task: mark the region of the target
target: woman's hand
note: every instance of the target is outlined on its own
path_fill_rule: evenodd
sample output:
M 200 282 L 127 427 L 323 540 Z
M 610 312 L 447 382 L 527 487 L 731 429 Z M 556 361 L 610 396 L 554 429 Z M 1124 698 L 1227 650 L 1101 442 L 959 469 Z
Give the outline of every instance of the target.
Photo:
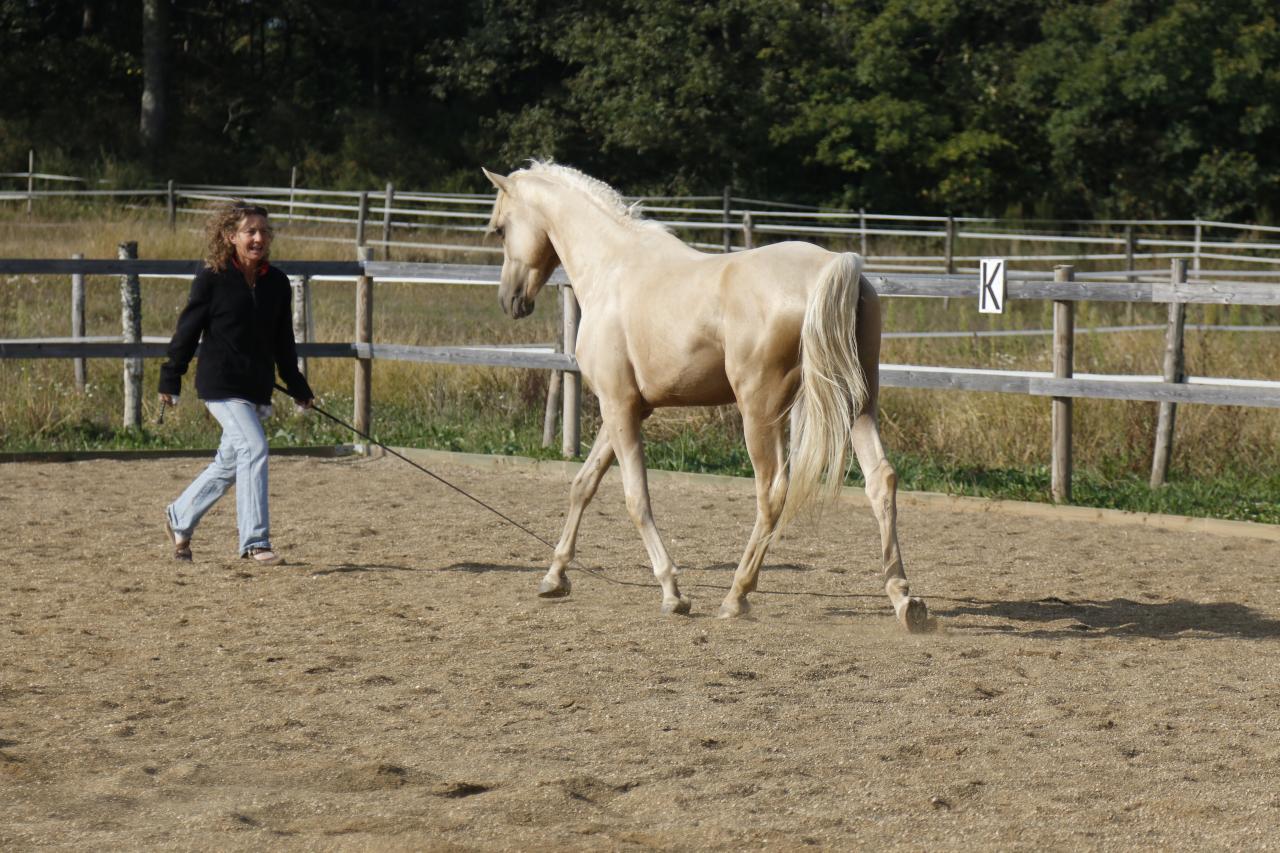
M 164 393 L 160 393 L 159 396 L 160 403 L 164 406 L 172 407 L 178 405 L 174 395 Z
M 313 408 L 315 402 L 315 398 L 304 399 L 306 400 L 295 398 L 295 403 L 299 409 L 308 409 Z

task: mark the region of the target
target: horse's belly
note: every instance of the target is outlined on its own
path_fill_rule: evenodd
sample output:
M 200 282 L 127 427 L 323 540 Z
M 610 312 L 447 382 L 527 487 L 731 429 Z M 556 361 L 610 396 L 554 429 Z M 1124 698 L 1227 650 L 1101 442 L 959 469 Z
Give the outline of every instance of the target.
M 695 405 L 717 405 L 732 402 L 735 398 L 726 372 L 723 352 L 714 353 L 670 352 L 661 364 L 635 365 L 638 389 L 644 400 L 652 407 Z

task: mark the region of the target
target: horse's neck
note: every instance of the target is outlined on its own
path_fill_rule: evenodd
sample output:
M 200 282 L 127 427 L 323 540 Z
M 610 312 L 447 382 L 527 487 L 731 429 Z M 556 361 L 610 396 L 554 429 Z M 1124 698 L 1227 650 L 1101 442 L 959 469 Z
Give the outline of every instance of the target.
M 629 267 L 643 256 L 652 252 L 654 239 L 668 238 L 683 247 L 677 239 L 660 231 L 634 227 L 617 219 L 591 201 L 572 192 L 546 193 L 543 206 L 549 236 L 579 301 L 589 301 L 596 285 L 607 280 L 611 272 Z
M 550 238 L 564 269 L 580 298 L 592 283 L 601 280 L 604 271 L 630 250 L 626 227 L 590 201 L 569 191 L 546 195 L 544 210 Z

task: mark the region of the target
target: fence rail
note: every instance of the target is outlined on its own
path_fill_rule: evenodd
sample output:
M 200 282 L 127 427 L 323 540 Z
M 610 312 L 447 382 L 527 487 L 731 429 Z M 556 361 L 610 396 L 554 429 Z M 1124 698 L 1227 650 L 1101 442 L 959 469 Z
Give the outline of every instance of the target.
M 1054 400 L 1054 498 L 1070 500 L 1070 401 L 1085 398 L 1158 402 L 1161 414 L 1152 484 L 1162 483 L 1171 447 L 1174 405 L 1184 403 L 1280 408 L 1280 381 L 1186 376 L 1179 366 L 1186 304 L 1280 306 L 1280 287 L 1254 281 L 1209 280 L 1188 282 L 1186 259 L 1177 259 L 1164 279 L 1151 280 L 1151 273 L 1126 270 L 1094 274 L 1094 279 L 1075 280 L 1072 267 L 1060 267 L 1052 274 L 1022 271 L 1009 274 L 1006 299 L 1053 301 L 1054 330 L 1031 330 L 1054 335 L 1055 372 L 1045 372 L 889 364 L 880 365 L 881 383 L 888 387 L 1009 393 L 1049 397 Z M 563 271 L 558 270 L 549 283 L 563 292 L 565 323 L 561 342 L 518 346 L 420 346 L 374 342 L 368 326 L 375 281 L 496 286 L 501 268 L 494 266 L 369 260 L 367 256 L 361 261 L 281 261 L 277 264 L 294 282 L 295 327 L 300 358 L 349 358 L 366 367 L 374 360 L 511 367 L 554 371 L 547 403 L 548 431 L 553 431 L 556 406 L 563 404 L 563 451 L 578 456 L 581 389 L 574 352 L 577 330 L 577 305 Z M 1170 319 L 1165 331 L 1166 368 L 1164 376 L 1073 375 L 1074 303 L 1084 301 L 1160 303 L 1170 306 Z M 0 359 L 105 358 L 139 359 L 164 357 L 168 341 L 158 338 L 121 339 L 72 337 L 0 341 Z M 191 276 L 200 264 L 189 260 L 69 259 L 0 259 L 0 274 L 52 276 L 119 275 L 125 280 L 146 276 Z M 310 341 L 307 289 L 311 280 L 354 280 L 361 296 L 353 342 Z M 978 298 L 979 281 L 971 275 L 869 273 L 867 277 L 881 295 L 892 298 Z M 356 372 L 356 423 L 368 425 L 372 416 L 368 369 Z M 125 307 L 125 328 L 140 328 L 136 296 Z M 126 382 L 140 383 L 140 373 L 126 368 Z
M 1027 263 L 1112 262 L 1123 259 L 1131 270 L 1137 261 L 1159 263 L 1175 255 L 1190 255 L 1190 277 L 1194 280 L 1206 259 L 1261 266 L 1260 274 L 1280 280 L 1280 242 L 1265 236 L 1280 234 L 1280 226 L 1196 219 L 1006 220 L 996 218 L 915 215 L 821 208 L 735 196 L 729 187 L 722 196 L 632 197 L 639 210 L 678 231 L 700 248 L 734 251 L 752 247 L 767 239 L 822 239 L 861 251 L 868 259 L 868 269 L 901 270 L 904 264 L 878 256 L 875 240 L 915 241 L 939 247 L 937 253 L 913 253 L 911 271 L 955 273 L 959 263 L 976 261 L 980 256 L 959 251 L 963 242 L 1014 256 Z M 484 231 L 494 196 L 486 194 L 413 191 L 388 186 L 371 190 L 343 190 L 263 186 L 168 183 L 164 188 L 36 190 L 36 180 L 80 181 L 84 179 L 35 172 L 33 153 L 27 172 L 0 173 L 0 177 L 26 181 L 26 188 L 0 192 L 0 202 L 24 203 L 29 213 L 39 199 L 98 198 L 131 198 L 139 202 L 164 199 L 172 224 L 180 217 L 204 216 L 207 210 L 183 202 L 205 202 L 237 196 L 266 206 L 290 239 L 346 242 L 380 249 L 384 260 L 394 251 L 443 251 L 495 254 L 501 250 L 463 240 L 417 239 L 421 230 L 440 235 L 477 235 Z M 307 224 L 349 229 L 350 239 L 302 232 Z M 698 235 L 718 234 L 717 242 L 698 242 Z M 1057 245 L 1054 253 L 1037 250 Z

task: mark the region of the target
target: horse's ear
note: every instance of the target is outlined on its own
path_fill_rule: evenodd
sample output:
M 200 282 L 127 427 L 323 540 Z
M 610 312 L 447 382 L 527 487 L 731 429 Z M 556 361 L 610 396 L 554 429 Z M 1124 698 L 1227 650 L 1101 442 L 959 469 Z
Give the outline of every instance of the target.
M 496 188 L 503 192 L 510 194 L 511 190 L 511 182 L 507 177 L 491 172 L 486 168 L 482 167 L 482 170 L 487 178 L 491 181 Z

